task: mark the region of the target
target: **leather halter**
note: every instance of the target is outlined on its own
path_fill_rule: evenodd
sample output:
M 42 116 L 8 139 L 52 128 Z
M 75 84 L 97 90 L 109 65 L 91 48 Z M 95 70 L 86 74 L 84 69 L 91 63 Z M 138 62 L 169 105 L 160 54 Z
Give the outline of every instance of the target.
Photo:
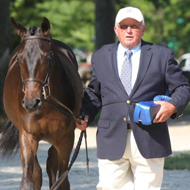
M 51 42 L 51 38 L 50 37 L 40 36 L 29 36 L 22 38 L 22 41 L 28 40 L 37 39 L 46 40 Z
M 44 99 L 45 99 L 49 96 L 50 92 L 50 88 L 49 84 L 51 73 L 51 65 L 53 65 L 53 51 L 50 51 L 50 56 L 51 60 L 49 69 L 47 74 L 45 80 L 43 80 L 35 78 L 30 78 L 24 79 L 23 74 L 22 76 L 21 67 L 20 70 L 22 82 L 23 88 L 22 86 L 22 90 L 25 94 L 25 83 L 32 82 L 37 82 L 41 84 L 42 84 L 42 94 L 44 95 Z M 22 42 L 28 40 L 38 39 L 42 40 L 46 40 L 50 42 L 51 42 L 51 38 L 50 37 L 38 36 L 29 36 L 22 38 Z

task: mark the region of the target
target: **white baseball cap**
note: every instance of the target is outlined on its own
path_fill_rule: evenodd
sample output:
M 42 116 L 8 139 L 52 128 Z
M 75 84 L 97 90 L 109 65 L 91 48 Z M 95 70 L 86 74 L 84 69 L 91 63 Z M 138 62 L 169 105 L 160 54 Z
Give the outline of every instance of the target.
M 145 23 L 144 18 L 142 13 L 138 8 L 130 7 L 127 7 L 120 9 L 116 16 L 115 22 L 115 26 L 117 25 L 123 20 L 127 18 L 132 18 L 138 21 L 138 22 L 142 22 L 143 26 Z

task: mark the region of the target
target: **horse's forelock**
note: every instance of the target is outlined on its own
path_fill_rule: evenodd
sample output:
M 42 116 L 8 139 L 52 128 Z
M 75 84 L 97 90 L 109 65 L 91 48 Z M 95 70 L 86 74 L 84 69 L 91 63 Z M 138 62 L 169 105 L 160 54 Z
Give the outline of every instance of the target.
M 35 35 L 37 31 L 38 27 L 36 26 L 31 27 L 29 28 L 29 32 L 31 35 Z

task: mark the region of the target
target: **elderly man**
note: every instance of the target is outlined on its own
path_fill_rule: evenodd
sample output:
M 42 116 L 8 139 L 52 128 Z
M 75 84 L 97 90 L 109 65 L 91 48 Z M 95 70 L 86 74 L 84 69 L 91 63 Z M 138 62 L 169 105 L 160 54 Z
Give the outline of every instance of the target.
M 78 118 L 77 127 L 82 130 L 86 129 L 87 123 L 90 124 L 99 110 L 101 109 L 101 115 L 98 123 L 97 140 L 97 153 L 99 165 L 99 182 L 97 186 L 97 190 L 159 190 L 161 187 L 163 176 L 164 158 L 171 154 L 171 147 L 167 124 L 167 120 L 171 117 L 178 118 L 182 113 L 190 99 L 190 89 L 187 80 L 185 79 L 174 58 L 173 52 L 168 48 L 143 41 L 142 38 L 146 29 L 143 15 L 139 9 L 132 7 L 127 7 L 119 10 L 115 20 L 115 25 L 114 29 L 119 41 L 117 43 L 106 45 L 93 54 L 92 59 L 93 72 L 91 81 L 88 87 L 85 91 L 81 112 L 83 112 L 86 116 L 84 120 Z M 150 125 L 144 125 L 142 122 L 134 123 L 134 112 L 135 104 L 142 101 L 152 101 L 155 96 L 160 95 L 165 95 L 168 90 L 170 91 L 171 100 L 169 102 L 163 101 L 158 101 L 160 108 L 154 119 Z

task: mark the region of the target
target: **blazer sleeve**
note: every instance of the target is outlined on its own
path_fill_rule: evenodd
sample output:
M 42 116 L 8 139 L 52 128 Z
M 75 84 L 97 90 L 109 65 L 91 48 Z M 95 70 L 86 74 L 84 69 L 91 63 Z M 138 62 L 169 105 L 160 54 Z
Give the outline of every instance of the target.
M 82 104 L 81 113 L 89 116 L 89 120 L 88 124 L 92 123 L 96 115 L 100 109 L 102 105 L 101 99 L 100 88 L 100 84 L 97 79 L 95 65 L 95 57 L 93 53 L 92 60 L 92 65 L 93 69 L 92 76 L 91 80 L 88 86 L 85 90 L 84 92 L 84 96 L 82 100 Z
M 170 50 L 170 52 L 168 58 L 168 63 L 166 69 L 166 83 L 168 84 L 168 88 L 171 94 L 171 99 L 170 103 L 172 103 L 176 108 L 177 112 L 173 115 L 172 116 L 173 119 L 181 116 L 185 108 L 188 104 L 190 100 L 190 89 L 189 84 L 187 80 L 183 75 L 181 69 L 180 69 L 178 64 L 175 60 L 173 51 Z

